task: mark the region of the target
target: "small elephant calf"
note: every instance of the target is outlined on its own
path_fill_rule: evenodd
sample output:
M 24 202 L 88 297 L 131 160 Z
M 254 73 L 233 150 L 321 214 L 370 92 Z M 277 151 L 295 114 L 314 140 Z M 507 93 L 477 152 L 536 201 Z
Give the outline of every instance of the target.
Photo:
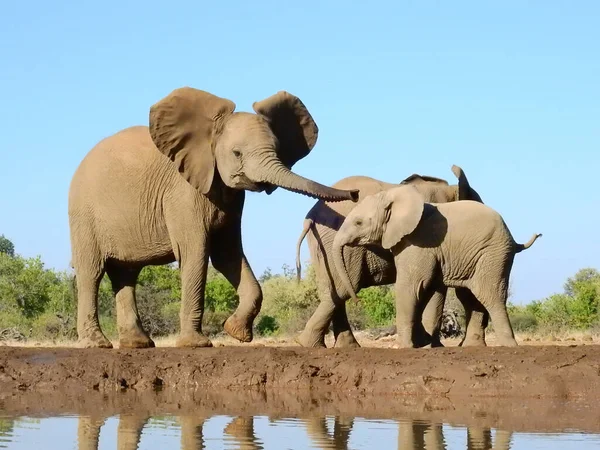
M 448 203 L 426 203 L 420 193 L 411 184 L 393 188 L 364 198 L 348 215 L 336 234 L 333 245 L 334 264 L 347 290 L 357 299 L 348 276 L 343 253 L 344 246 L 375 244 L 392 251 L 397 272 L 395 289 L 398 342 L 400 347 L 415 347 L 415 336 L 422 332 L 421 315 L 429 300 L 435 295 L 445 296 L 448 287 L 454 287 L 461 301 L 485 307 L 494 324 L 500 345 L 517 346 L 506 308 L 509 279 L 515 254 L 530 247 L 541 234 L 536 234 L 525 244 L 516 243 L 501 216 L 488 206 L 478 202 L 467 200 Z M 467 316 L 467 328 L 471 318 Z

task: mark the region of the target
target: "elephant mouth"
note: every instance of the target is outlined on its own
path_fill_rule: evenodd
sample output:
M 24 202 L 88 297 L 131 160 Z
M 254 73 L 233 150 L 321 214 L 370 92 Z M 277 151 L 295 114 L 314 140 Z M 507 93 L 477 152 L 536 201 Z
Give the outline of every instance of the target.
M 254 182 L 256 183 L 252 183 L 252 187 L 248 190 L 255 192 L 265 192 L 269 195 L 278 187 L 269 183 L 261 182 Z

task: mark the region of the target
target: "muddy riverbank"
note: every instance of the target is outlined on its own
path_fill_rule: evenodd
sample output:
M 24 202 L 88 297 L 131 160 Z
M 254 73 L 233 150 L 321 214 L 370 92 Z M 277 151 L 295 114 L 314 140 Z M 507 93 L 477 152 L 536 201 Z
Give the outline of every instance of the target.
M 105 350 L 62 348 L 0 348 L 0 405 L 3 413 L 13 415 L 115 413 L 144 410 L 150 414 L 182 413 L 204 411 L 213 414 L 266 414 L 292 417 L 310 414 L 326 414 L 371 417 L 406 417 L 455 422 L 480 426 L 497 426 L 502 423 L 513 429 L 541 430 L 563 428 L 600 430 L 600 347 L 595 345 L 581 346 L 523 346 L 515 348 L 490 347 L 486 348 L 392 349 L 313 350 L 294 347 L 224 347 L 190 350 L 163 348 L 143 350 Z
M 384 349 L 366 348 L 342 350 L 264 347 L 223 347 L 191 350 L 171 348 L 161 348 L 142 350 L 101 350 L 93 349 L 0 347 L 0 391 L 7 392 L 70 390 L 87 390 L 108 391 L 133 389 L 137 391 L 164 389 L 195 391 L 211 388 L 224 389 L 250 388 L 321 389 L 370 394 L 521 398 L 575 398 L 600 399 L 600 345 L 582 346 L 537 346 L 470 348 L 409 349 Z

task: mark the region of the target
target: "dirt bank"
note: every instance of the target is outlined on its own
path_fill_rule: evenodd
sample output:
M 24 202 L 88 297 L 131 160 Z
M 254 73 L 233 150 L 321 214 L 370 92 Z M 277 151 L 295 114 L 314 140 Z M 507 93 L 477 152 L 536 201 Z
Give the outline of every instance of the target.
M 515 348 L 489 347 L 485 348 L 387 349 L 364 348 L 351 350 L 256 347 L 225 347 L 190 350 L 167 348 L 141 350 L 41 349 L 6 347 L 0 349 L 0 392 L 73 390 L 88 390 L 109 391 L 133 389 L 139 391 L 161 389 L 199 391 L 209 388 L 232 389 L 254 387 L 267 388 L 334 390 L 343 392 L 398 395 L 425 395 L 470 397 L 600 399 L 600 345 L 566 347 L 550 346 L 523 346 Z

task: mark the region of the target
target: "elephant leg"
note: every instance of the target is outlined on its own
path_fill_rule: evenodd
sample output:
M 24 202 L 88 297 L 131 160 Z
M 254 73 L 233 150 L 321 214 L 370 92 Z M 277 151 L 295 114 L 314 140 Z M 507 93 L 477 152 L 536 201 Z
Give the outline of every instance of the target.
M 240 223 L 236 223 L 216 233 L 212 241 L 211 260 L 214 267 L 225 276 L 237 291 L 239 298 L 239 303 L 237 309 L 223 324 L 225 331 L 232 337 L 241 342 L 251 342 L 253 338 L 253 323 L 261 308 L 263 296 L 261 288 L 243 252 Z
M 467 449 L 472 450 L 487 450 L 492 449 L 492 443 L 491 430 L 488 428 L 480 428 L 468 427 L 467 430 Z
M 100 430 L 104 424 L 106 417 L 88 416 L 80 416 L 78 420 L 77 438 L 78 446 L 78 450 L 98 450 Z
M 140 442 L 143 428 L 148 420 L 148 417 L 135 415 L 130 415 L 121 415 L 119 419 L 119 424 L 117 430 L 117 448 L 120 450 L 134 450 L 138 449 Z
M 495 283 L 494 280 L 486 279 L 485 282 L 478 283 L 472 288 L 472 292 L 487 310 L 494 326 L 495 334 L 500 345 L 513 347 L 518 345 L 515 339 L 514 335 L 506 307 L 507 295 L 508 293 L 507 284 L 499 280 Z
M 107 273 L 111 281 L 116 300 L 117 324 L 119 336 L 119 348 L 151 348 L 156 345 L 144 330 L 139 315 L 135 295 L 135 287 L 140 270 L 116 267 L 107 264 Z
M 106 337 L 101 330 L 98 317 L 98 291 L 101 280 L 104 274 L 104 269 L 78 260 L 75 265 L 77 292 L 77 323 L 78 341 L 77 346 L 83 348 L 113 348 L 112 344 Z
M 422 315 L 428 302 L 436 291 L 437 287 L 434 283 L 437 272 L 435 261 L 420 260 L 421 269 L 417 272 L 397 268 L 397 277 L 395 286 L 397 342 L 400 348 L 412 348 L 429 344 L 431 340 L 422 323 Z
M 345 302 L 339 298 L 333 286 L 333 283 L 322 252 L 319 249 L 318 257 L 312 259 L 317 261 L 315 268 L 317 289 L 318 297 L 320 301 L 315 311 L 307 322 L 304 329 L 295 340 L 304 347 L 311 348 L 325 348 L 325 336 L 328 331 L 333 318 L 336 307 Z
M 396 304 L 396 317 L 397 343 L 400 348 L 414 348 L 415 344 L 413 338 L 413 334 L 418 300 L 412 287 L 407 283 L 397 283 L 395 292 Z
M 486 346 L 485 335 L 485 330 L 489 321 L 489 315 L 487 311 L 468 288 L 456 288 L 455 292 L 458 299 L 462 304 L 465 311 L 466 328 L 464 337 L 458 346 Z
M 431 347 L 444 347 L 440 340 L 440 331 L 443 312 L 447 291 L 447 286 L 441 286 L 440 288 L 436 289 L 431 298 L 425 307 L 422 316 L 422 322 L 425 332 L 430 336 L 431 342 Z
M 335 341 L 334 348 L 359 348 L 360 346 L 353 333 L 349 323 L 346 308 L 346 302 L 342 301 L 335 305 L 335 308 L 333 312 L 332 325 Z
M 326 335 L 334 313 L 336 306 L 335 304 L 329 295 L 320 296 L 321 300 L 317 308 L 308 321 L 303 331 L 297 336 L 296 340 L 301 346 L 309 348 L 325 348 L 325 335 Z
M 175 345 L 178 347 L 212 347 L 212 343 L 202 332 L 202 323 L 204 311 L 204 304 L 206 280 L 208 265 L 208 254 L 206 251 L 206 243 L 202 242 L 200 246 L 196 247 L 196 251 L 191 251 L 187 246 L 181 245 L 180 247 L 185 253 L 181 254 L 179 258 L 181 278 L 181 295 L 180 322 L 181 326 L 180 333 Z
M 193 450 L 204 449 L 206 444 L 205 443 L 203 432 L 203 428 L 205 420 L 202 416 L 191 415 L 189 416 L 180 416 L 179 420 L 181 432 L 180 446 L 181 450 Z

